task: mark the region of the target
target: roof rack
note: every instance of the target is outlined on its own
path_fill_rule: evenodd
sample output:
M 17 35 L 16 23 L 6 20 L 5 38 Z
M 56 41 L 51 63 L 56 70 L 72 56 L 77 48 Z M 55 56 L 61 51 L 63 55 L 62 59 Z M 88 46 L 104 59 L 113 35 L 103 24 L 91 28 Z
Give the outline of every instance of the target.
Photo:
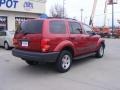
M 66 19 L 75 20 L 78 21 L 76 19 L 70 18 L 58 17 L 46 17 L 49 19 L 55 18 L 58 19 Z

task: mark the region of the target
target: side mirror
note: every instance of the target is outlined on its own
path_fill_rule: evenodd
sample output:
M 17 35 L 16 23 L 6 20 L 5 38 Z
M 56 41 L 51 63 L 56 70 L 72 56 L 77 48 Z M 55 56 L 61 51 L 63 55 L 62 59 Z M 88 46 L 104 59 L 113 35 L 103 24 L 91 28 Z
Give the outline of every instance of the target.
M 84 33 L 82 31 L 82 29 L 77 28 L 77 29 L 80 33 L 80 34 Z
M 83 32 L 81 28 L 80 31 L 81 35 Z

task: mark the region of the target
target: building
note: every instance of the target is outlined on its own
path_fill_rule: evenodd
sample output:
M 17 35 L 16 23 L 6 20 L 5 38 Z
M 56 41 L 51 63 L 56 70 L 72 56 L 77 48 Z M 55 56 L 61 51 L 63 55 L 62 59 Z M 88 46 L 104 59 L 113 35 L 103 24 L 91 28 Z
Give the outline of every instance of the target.
M 17 25 L 24 21 L 28 19 L 39 18 L 41 14 L 45 13 L 45 6 L 46 0 L 0 0 L 0 30 L 8 30 L 15 31 L 17 27 Z

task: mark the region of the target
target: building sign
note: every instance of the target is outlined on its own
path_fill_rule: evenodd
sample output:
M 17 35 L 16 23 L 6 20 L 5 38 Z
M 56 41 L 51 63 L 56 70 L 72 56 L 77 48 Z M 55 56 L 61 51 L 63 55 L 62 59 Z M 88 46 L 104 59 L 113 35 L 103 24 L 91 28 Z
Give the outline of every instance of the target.
M 38 2 L 45 3 L 47 1 L 45 0 L 31 0 L 29 1 Z
M 0 0 L 0 7 L 5 6 L 8 8 L 16 8 L 16 6 L 18 3 L 18 1 L 16 0 Z
M 25 2 L 24 3 L 24 8 L 25 10 L 29 10 L 33 9 L 33 3 L 32 3 L 28 1 L 27 1 Z
M 0 0 L 0 10 L 12 11 L 23 12 L 36 13 L 40 14 L 38 13 L 45 13 L 45 6 L 46 0 Z

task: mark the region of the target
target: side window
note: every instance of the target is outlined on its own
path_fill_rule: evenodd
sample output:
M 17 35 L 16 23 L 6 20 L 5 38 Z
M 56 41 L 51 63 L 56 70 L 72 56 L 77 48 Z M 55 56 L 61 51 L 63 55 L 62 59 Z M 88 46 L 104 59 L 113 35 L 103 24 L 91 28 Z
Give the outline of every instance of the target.
M 0 32 L 0 36 L 6 36 L 6 32 Z
M 93 31 L 92 30 L 89 26 L 83 24 L 83 27 L 85 31 L 85 33 L 90 35 Z
M 49 24 L 49 31 L 54 34 L 65 34 L 66 33 L 66 29 L 65 22 L 63 21 L 53 20 L 55 21 L 50 21 Z
M 73 34 L 80 34 L 81 33 L 80 30 L 82 30 L 80 24 L 76 22 L 69 22 L 70 29 L 70 33 Z

